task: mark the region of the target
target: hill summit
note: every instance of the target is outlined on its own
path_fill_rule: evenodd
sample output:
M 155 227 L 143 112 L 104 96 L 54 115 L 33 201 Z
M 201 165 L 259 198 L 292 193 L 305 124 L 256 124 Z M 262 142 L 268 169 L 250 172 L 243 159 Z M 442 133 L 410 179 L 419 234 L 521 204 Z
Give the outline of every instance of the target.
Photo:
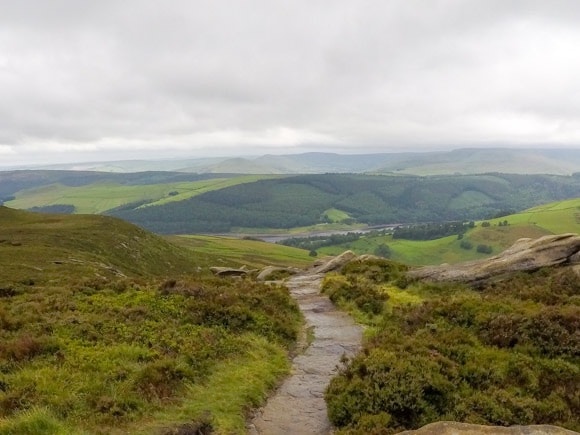
M 68 280 L 73 276 L 83 277 L 140 276 L 165 276 L 194 271 L 195 267 L 187 251 L 175 246 L 161 238 L 138 227 L 113 217 L 93 215 L 57 215 L 34 213 L 0 206 L 0 265 L 4 279 L 17 281 L 28 280 L 40 281 L 59 280 L 66 274 Z

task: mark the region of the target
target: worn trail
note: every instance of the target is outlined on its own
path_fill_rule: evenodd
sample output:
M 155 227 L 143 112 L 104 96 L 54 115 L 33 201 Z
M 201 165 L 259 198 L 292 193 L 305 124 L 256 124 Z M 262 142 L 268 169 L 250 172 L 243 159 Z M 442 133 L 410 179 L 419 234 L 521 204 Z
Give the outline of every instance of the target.
M 348 315 L 337 310 L 326 296 L 319 294 L 322 274 L 295 276 L 287 284 L 293 296 L 297 301 L 306 319 L 307 327 L 313 328 L 314 340 L 303 354 L 297 356 L 292 362 L 292 373 L 258 413 L 250 426 L 250 433 L 267 435 L 288 434 L 327 434 L 331 432 L 331 425 L 328 420 L 326 406 L 324 399 L 324 391 L 330 380 L 335 375 L 343 353 L 350 356 L 357 352 L 361 345 L 362 331 L 360 326 L 356 325 Z

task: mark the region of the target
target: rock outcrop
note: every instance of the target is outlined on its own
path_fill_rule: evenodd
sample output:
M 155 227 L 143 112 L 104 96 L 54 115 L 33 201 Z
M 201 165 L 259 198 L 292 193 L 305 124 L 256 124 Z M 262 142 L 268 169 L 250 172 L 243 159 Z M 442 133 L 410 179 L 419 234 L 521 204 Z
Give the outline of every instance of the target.
M 409 272 L 410 277 L 432 281 L 442 281 L 461 282 L 477 284 L 502 275 L 520 271 L 532 271 L 544 267 L 565 264 L 572 264 L 578 261 L 580 249 L 580 236 L 576 234 L 547 235 L 538 239 L 521 239 L 509 248 L 498 255 L 487 259 L 468 262 L 452 265 L 429 266 L 420 268 Z
M 399 435 L 486 435 L 484 434 L 494 435 L 577 435 L 577 433 L 566 429 L 555 426 L 545 425 L 516 426 L 506 427 L 478 425 L 454 422 L 436 422 L 415 430 L 401 432 Z
M 339 270 L 343 267 L 358 256 L 349 250 L 344 252 L 338 256 L 333 258 L 321 265 L 314 268 L 312 273 L 320 274 L 327 273 L 327 272 Z
M 210 267 L 211 272 L 215 275 L 218 276 L 223 277 L 230 276 L 237 276 L 239 277 L 247 275 L 249 272 L 247 269 L 241 268 L 240 269 L 224 267 L 220 267 L 214 266 L 216 267 Z

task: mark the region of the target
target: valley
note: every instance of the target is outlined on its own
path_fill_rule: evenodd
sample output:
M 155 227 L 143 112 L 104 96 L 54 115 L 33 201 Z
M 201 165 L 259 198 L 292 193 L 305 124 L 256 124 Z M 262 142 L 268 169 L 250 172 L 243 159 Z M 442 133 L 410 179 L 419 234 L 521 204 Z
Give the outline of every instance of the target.
M 0 206 L 0 434 L 27 433 L 70 434 L 268 433 L 299 430 L 292 421 L 311 433 L 328 433 L 332 424 L 338 434 L 395 433 L 443 420 L 503 426 L 547 424 L 579 431 L 580 351 L 576 263 L 505 274 L 476 288 L 468 282 L 432 282 L 416 274 L 419 266 L 461 263 L 496 256 L 522 238 L 577 232 L 580 224 L 580 180 L 577 176 L 505 174 L 419 176 L 355 174 L 261 175 L 162 173 L 117 174 L 63 171 L 0 172 L 0 189 L 6 206 Z M 241 278 L 217 277 L 209 270 L 217 268 L 243 271 Z M 263 282 L 257 275 L 269 267 L 273 282 Z M 362 336 L 345 312 L 365 330 Z
M 580 1 L 391 0 L 387 1 L 116 1 L 3 1 L 0 21 L 0 435 L 580 435 L 580 57 Z

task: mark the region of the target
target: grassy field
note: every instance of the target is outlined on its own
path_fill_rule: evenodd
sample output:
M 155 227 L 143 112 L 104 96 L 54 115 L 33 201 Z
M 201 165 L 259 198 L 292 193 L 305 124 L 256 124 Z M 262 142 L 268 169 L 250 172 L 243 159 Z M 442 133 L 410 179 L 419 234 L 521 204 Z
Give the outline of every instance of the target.
M 510 223 L 534 226 L 545 230 L 555 234 L 570 232 L 580 232 L 580 199 L 570 199 L 572 200 L 560 201 L 532 208 L 517 214 L 504 218 L 492 220 L 489 222 L 496 223 L 506 218 Z
M 190 182 L 168 183 L 140 185 L 128 185 L 112 183 L 96 183 L 77 187 L 54 184 L 21 191 L 15 194 L 15 199 L 6 203 L 9 207 L 23 209 L 61 204 L 73 205 L 77 214 L 98 214 L 117 207 L 132 203 L 147 201 L 149 205 L 160 205 L 172 202 L 184 200 L 206 192 L 240 184 L 252 182 L 265 178 L 272 178 L 267 176 L 257 176 L 253 175 L 230 178 L 220 178 Z
M 332 209 L 329 209 L 324 212 L 324 216 L 331 222 L 341 222 L 347 219 L 351 218 L 351 216 L 347 213 L 345 211 L 339 210 L 335 208 L 330 208 Z
M 0 207 L 0 435 L 25 434 L 73 434 L 189 433 L 210 428 L 218 434 L 244 433 L 248 410 L 263 403 L 269 391 L 289 369 L 288 352 L 293 346 L 302 322 L 300 312 L 284 287 L 256 283 L 250 279 L 236 280 L 214 278 L 205 267 L 221 259 L 225 265 L 247 263 L 242 250 L 255 246 L 248 256 L 256 267 L 266 264 L 269 253 L 276 258 L 274 264 L 282 264 L 287 257 L 293 265 L 306 265 L 308 257 L 301 251 L 249 241 L 238 251 L 234 251 L 236 241 L 215 242 L 211 252 L 184 248 L 118 219 L 91 215 L 47 215 Z
M 256 236 L 265 235 L 285 235 L 294 236 L 298 237 L 311 235 L 314 233 L 323 233 L 333 231 L 356 231 L 362 229 L 366 229 L 368 225 L 362 224 L 348 224 L 336 222 L 334 223 L 324 223 L 307 226 L 296 227 L 288 229 L 277 229 L 261 227 L 252 228 L 244 227 L 233 227 L 231 233 L 238 235 Z
M 520 213 L 495 219 L 488 220 L 490 226 L 486 227 L 482 226 L 482 222 L 477 222 L 476 227 L 468 231 L 460 241 L 456 235 L 434 240 L 418 241 L 395 239 L 391 236 L 373 237 L 363 237 L 357 241 L 342 245 L 320 248 L 317 252 L 324 255 L 336 255 L 349 248 L 358 254 L 369 253 L 373 254 L 379 245 L 384 244 L 391 248 L 391 259 L 412 265 L 424 265 L 460 262 L 484 258 L 498 253 L 509 247 L 517 240 L 521 238 L 536 238 L 545 235 L 571 232 L 576 233 L 580 231 L 580 199 L 574 199 L 547 204 L 533 208 Z M 492 254 L 477 253 L 476 247 L 481 244 L 492 246 Z M 462 240 L 472 243 L 472 248 L 468 250 L 460 248 Z M 505 221 L 509 222 L 507 226 L 502 226 Z
M 138 277 L 179 275 L 183 273 L 194 273 L 196 269 L 189 252 L 179 249 L 162 238 L 115 218 L 90 215 L 47 215 L 0 207 L 0 268 L 2 272 L 2 278 L 18 281 L 48 282 L 55 283 L 74 280 L 118 277 L 122 275 Z
M 252 267 L 262 267 L 266 265 L 272 265 L 302 267 L 309 265 L 313 260 L 305 250 L 274 244 L 253 240 L 247 240 L 218 236 L 184 235 L 182 236 L 171 236 L 167 238 L 176 244 L 191 250 L 196 257 L 198 263 L 216 266 L 231 265 L 239 266 L 244 265 Z
M 158 200 L 165 197 L 171 192 L 178 189 L 181 183 L 171 184 L 141 185 L 124 185 L 104 183 L 99 183 L 86 186 L 74 187 L 55 184 L 18 192 L 15 199 L 6 203 L 8 207 L 23 209 L 61 204 L 74 205 L 76 213 L 85 214 L 98 214 L 110 209 L 134 202 Z

